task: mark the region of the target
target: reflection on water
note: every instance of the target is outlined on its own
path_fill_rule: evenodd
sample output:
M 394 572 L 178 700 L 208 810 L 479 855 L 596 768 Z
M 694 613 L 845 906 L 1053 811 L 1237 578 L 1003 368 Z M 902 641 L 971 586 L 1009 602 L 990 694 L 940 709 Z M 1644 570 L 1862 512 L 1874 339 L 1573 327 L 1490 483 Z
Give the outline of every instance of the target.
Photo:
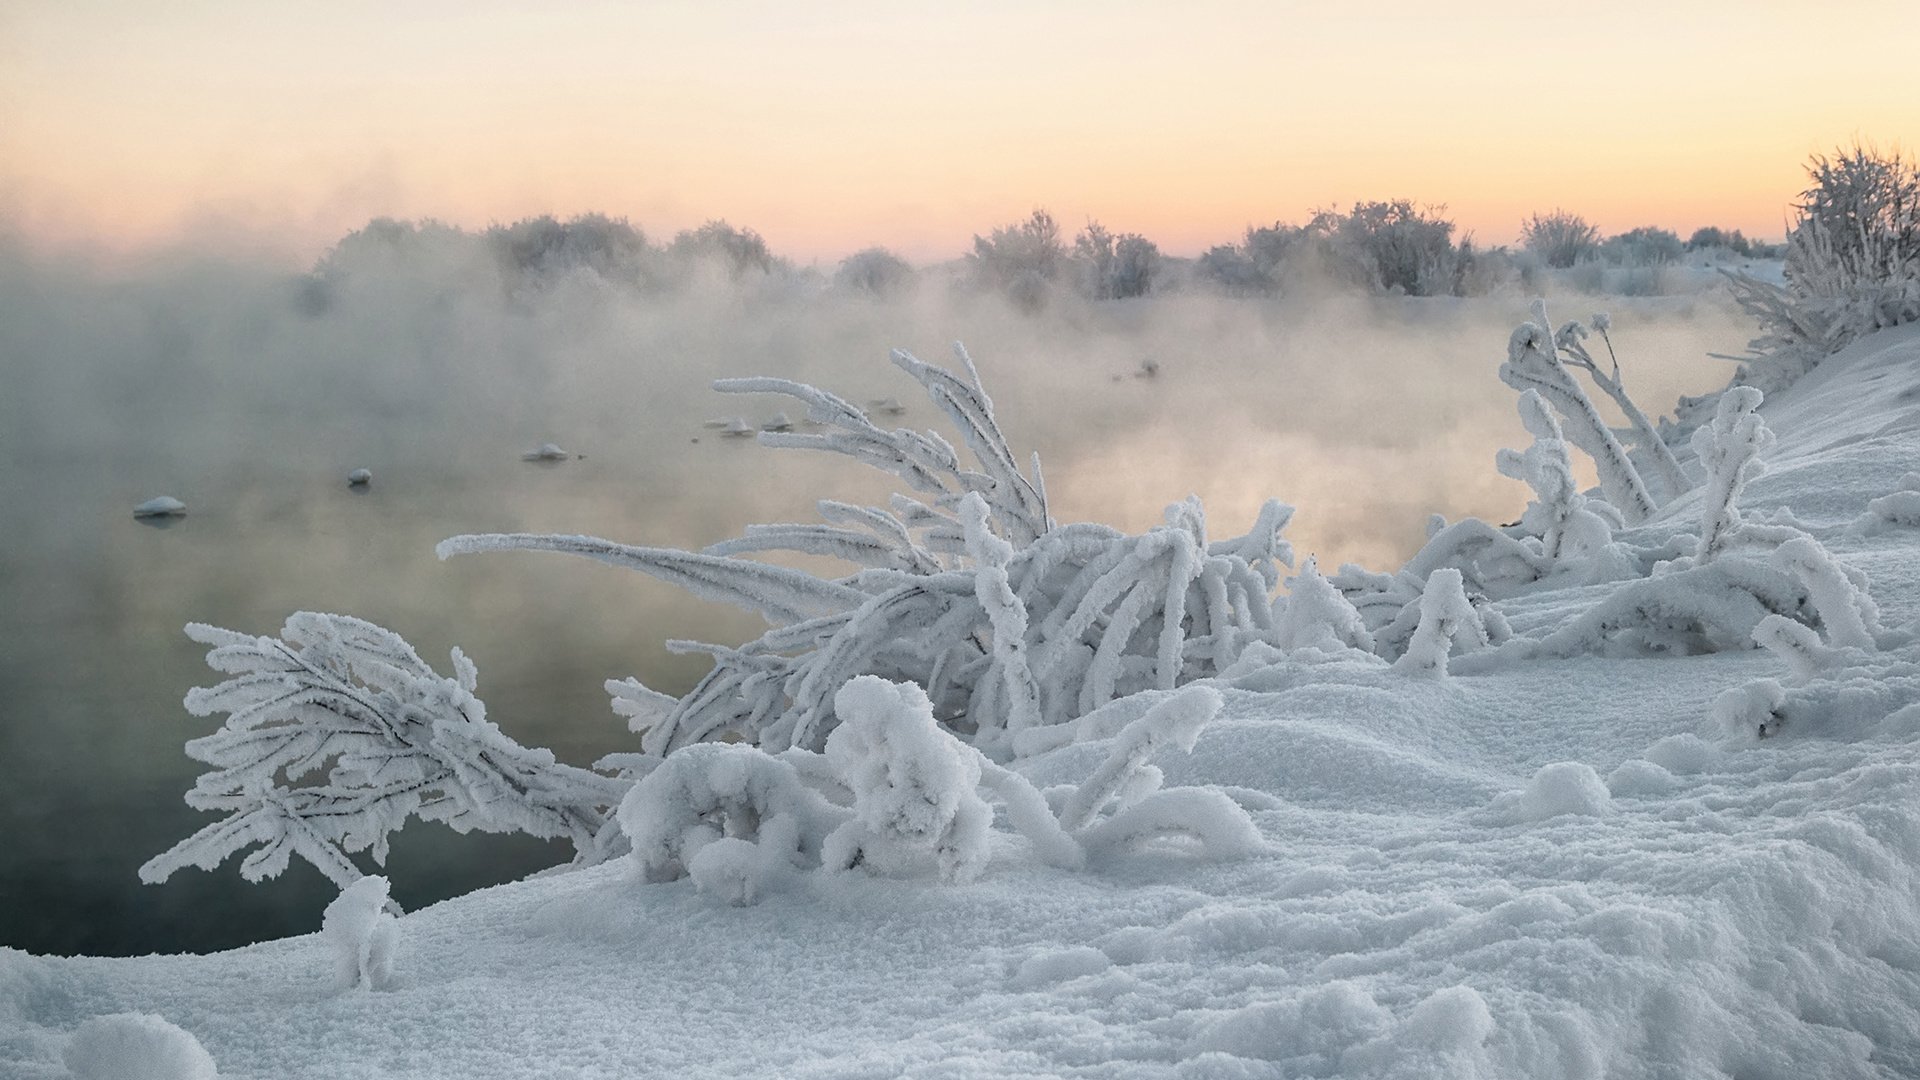
M 435 561 L 433 544 L 456 532 L 536 530 L 599 535 L 629 543 L 700 548 L 757 521 L 812 520 L 813 498 L 882 499 L 889 486 L 848 462 L 723 438 L 702 422 L 741 414 L 758 425 L 791 400 L 720 399 L 705 387 L 716 375 L 772 374 L 814 381 L 858 402 L 898 396 L 908 409 L 897 423 L 940 427 L 935 413 L 884 359 L 890 345 L 944 359 L 946 336 L 966 337 L 1016 448 L 1040 451 L 1056 516 L 1142 529 L 1189 492 L 1204 498 L 1217 536 L 1242 532 L 1267 496 L 1299 506 L 1291 538 L 1323 561 L 1394 565 L 1420 542 L 1427 512 L 1511 517 L 1525 493 L 1490 467 L 1495 448 L 1524 444 L 1509 391 L 1493 375 L 1522 300 L 1331 302 L 1294 306 L 1177 298 L 1023 318 L 942 298 L 891 304 L 691 298 L 670 310 L 589 293 L 527 302 L 372 288 L 318 318 L 294 314 L 277 280 L 227 265 L 119 282 L 0 264 L 0 451 L 0 521 L 0 885 L 0 943 L 43 952 L 119 953 L 216 948 L 314 929 L 332 888 L 301 863 L 273 884 L 245 885 L 230 862 L 211 875 L 187 869 L 161 888 L 137 883 L 137 865 L 211 820 L 180 802 L 198 770 L 180 746 L 215 725 L 184 713 L 182 693 L 214 678 L 180 627 L 190 620 L 270 634 L 297 608 L 350 613 L 398 630 L 441 670 L 456 643 L 476 661 L 490 716 L 517 738 L 579 764 L 634 744 L 607 706 L 602 681 L 632 675 L 671 693 L 687 689 L 705 661 L 666 653 L 667 637 L 739 642 L 762 629 L 757 617 L 697 602 L 661 583 L 584 560 L 517 554 Z M 1706 352 L 1738 349 L 1747 332 L 1715 306 L 1674 301 L 1615 311 L 1629 384 L 1650 406 L 1725 380 Z M 523 875 L 564 856 L 561 848 L 515 838 L 458 836 L 418 823 L 396 837 L 389 863 L 397 897 L 410 907 Z M 183 499 L 190 516 L 134 521 L 129 508 L 158 490 Z M 552 441 L 577 456 L 525 463 L 524 450 Z M 349 487 L 342 477 L 364 465 L 375 482 Z

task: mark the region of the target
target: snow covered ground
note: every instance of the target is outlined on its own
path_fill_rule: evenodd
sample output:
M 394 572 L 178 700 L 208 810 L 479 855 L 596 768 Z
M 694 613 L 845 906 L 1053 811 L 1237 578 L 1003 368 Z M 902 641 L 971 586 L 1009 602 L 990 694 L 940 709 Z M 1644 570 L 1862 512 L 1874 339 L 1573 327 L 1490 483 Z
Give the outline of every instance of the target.
M 986 869 L 968 884 L 811 872 L 748 907 L 726 906 L 683 880 L 643 885 L 624 861 L 486 890 L 401 917 L 390 988 L 338 990 L 336 946 L 318 933 L 209 956 L 56 960 L 0 949 L 0 1075 L 67 1077 L 63 1055 L 83 1022 L 112 1013 L 154 1013 L 193 1034 L 227 1077 L 1165 1077 L 1185 1080 L 1298 1076 L 1767 1078 L 1920 1077 L 1920 646 L 1853 653 L 1799 679 L 1772 653 L 1752 649 L 1687 657 L 1529 659 L 1431 681 L 1359 661 L 1243 667 L 1215 682 L 1226 703 L 1189 756 L 1162 756 L 1168 784 L 1218 784 L 1253 815 L 1269 851 L 1210 862 L 1174 842 L 1097 856 L 1082 872 L 1043 866 L 1022 839 L 997 831 Z M 1920 326 L 1859 341 L 1761 409 L 1779 439 L 1740 501 L 1751 512 L 1786 506 L 1800 526 L 1869 576 L 1885 628 L 1910 627 L 1920 615 L 1920 528 L 1893 515 L 1859 527 L 1869 502 L 1897 491 L 1920 464 Z M 1522 637 L 1565 624 L 1617 585 L 1532 592 L 1499 605 Z M 1770 738 L 1715 719 L 1716 697 L 1764 678 L 1785 688 Z M 1021 765 L 1040 784 L 1079 781 L 1109 749 L 1098 740 L 1065 746 Z M 1636 536 L 1698 533 L 1698 493 L 1665 506 Z

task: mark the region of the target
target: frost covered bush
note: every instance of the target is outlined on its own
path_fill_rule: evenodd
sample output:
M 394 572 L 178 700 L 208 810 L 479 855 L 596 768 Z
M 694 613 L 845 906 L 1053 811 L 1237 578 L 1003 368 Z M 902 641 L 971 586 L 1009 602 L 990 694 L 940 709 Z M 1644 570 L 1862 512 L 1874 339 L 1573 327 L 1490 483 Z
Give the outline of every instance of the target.
M 871 247 L 854 253 L 843 260 L 835 271 L 833 282 L 836 288 L 883 298 L 895 296 L 907 289 L 913 282 L 915 274 L 913 267 L 906 261 L 885 248 Z
M 838 817 L 825 798 L 804 785 L 793 763 L 740 744 L 706 743 L 686 748 L 668 757 L 630 788 L 619 806 L 618 819 L 631 847 L 631 860 L 643 881 L 664 881 L 690 875 L 699 889 L 735 904 L 750 904 L 809 857 L 817 859 L 822 838 Z
M 973 251 L 966 257 L 976 287 L 999 292 L 1028 312 L 1037 311 L 1046 304 L 1050 291 L 1067 264 L 1068 255 L 1053 216 L 1043 209 L 1036 209 L 1023 221 L 995 229 L 987 237 L 973 236 Z
M 642 881 L 661 882 L 687 877 L 702 892 L 736 905 L 755 904 L 797 872 L 857 870 L 889 876 L 935 875 L 947 883 L 971 881 L 986 865 L 995 813 L 982 790 L 1001 801 L 1009 827 L 1027 839 L 1039 861 L 1071 870 L 1083 866 L 1089 854 L 1118 850 L 1156 837 L 1182 836 L 1211 858 L 1237 858 L 1265 849 L 1247 813 L 1216 789 L 1160 788 L 1161 774 L 1149 762 L 1167 746 L 1190 751 L 1201 729 L 1222 706 L 1215 690 L 1192 686 L 1157 702 L 1111 737 L 1107 758 L 1084 782 L 1040 792 L 1025 777 L 993 762 L 937 724 L 924 690 L 864 675 L 846 683 L 835 697 L 844 720 L 828 739 L 824 755 L 792 748 L 775 755 L 744 744 L 702 743 L 671 753 L 630 789 L 618 814 L 632 845 L 630 860 Z
M 296 613 L 277 640 L 193 625 L 188 633 L 213 647 L 208 663 L 234 677 L 187 697 L 193 713 L 229 712 L 224 729 L 188 745 L 189 754 L 214 766 L 187 796 L 191 805 L 228 814 L 141 868 L 151 882 L 189 864 L 210 868 L 236 851 L 260 844 L 240 867 L 249 881 L 276 874 L 298 853 L 346 889 L 362 875 L 351 856 L 364 849 L 383 864 L 389 834 L 415 816 L 456 827 L 572 839 L 580 864 L 600 861 L 632 845 L 647 874 L 691 874 L 703 887 L 747 903 L 794 860 L 807 861 L 842 819 L 857 821 L 833 846 L 837 860 L 895 866 L 926 836 L 943 875 L 959 880 L 977 870 L 983 824 L 973 786 L 994 790 L 1046 860 L 1076 865 L 1085 853 L 1024 781 L 1001 765 L 1035 737 L 1142 690 L 1169 690 L 1220 671 L 1274 631 L 1271 595 L 1292 551 L 1280 535 L 1292 510 L 1269 501 L 1246 536 L 1213 541 L 1196 499 L 1169 507 L 1165 525 L 1134 537 L 1094 524 L 1059 525 L 1050 517 L 1037 459 L 1023 472 L 963 351 L 966 378 L 898 352 L 894 358 L 959 429 L 972 466 L 939 434 L 877 427 L 864 412 L 826 391 L 780 379 L 722 380 L 722 391 L 783 394 L 801 401 L 824 431 L 762 432 L 764 444 L 838 452 L 888 471 L 910 488 L 883 507 L 821 501 L 824 523 L 757 526 L 702 553 L 633 547 L 576 535 L 457 536 L 440 545 L 440 555 L 517 549 L 563 551 L 626 566 L 763 614 L 775 628 L 740 647 L 678 642 L 672 648 L 713 656 L 715 668 L 686 696 L 676 699 L 623 679 L 606 684 L 615 708 L 641 736 L 641 754 L 613 755 L 601 763 L 618 776 L 575 768 L 513 742 L 486 718 L 472 665 L 454 651 L 455 678 L 441 678 L 397 634 L 349 617 Z M 946 817 L 916 833 L 890 814 L 932 797 L 931 767 L 957 776 L 938 789 Z M 846 576 L 824 577 L 743 556 L 789 550 L 851 563 Z M 1206 796 L 1168 793 L 1150 803 L 1160 825 L 1178 830 L 1186 810 L 1218 824 Z M 891 797 L 856 776 L 903 768 L 924 784 Z M 910 708 L 877 708 L 878 681 L 913 684 Z M 802 767 L 849 803 L 818 802 L 793 770 Z M 836 744 L 847 706 L 869 718 Z M 1130 837 L 1131 820 L 1098 827 Z M 607 827 L 608 808 L 619 805 L 620 832 Z M 760 748 L 716 749 L 728 737 Z M 1211 844 L 1236 843 L 1214 828 Z
M 1289 291 L 1296 282 L 1330 282 L 1370 292 L 1426 296 L 1463 295 L 1486 290 L 1489 270 L 1469 240 L 1453 241 L 1454 224 L 1442 216 L 1445 207 L 1420 207 L 1408 200 L 1356 202 L 1349 211 L 1321 210 L 1304 227 L 1277 223 L 1271 226 L 1249 227 L 1241 244 L 1216 246 L 1197 260 L 1196 277 L 1231 295 L 1258 295 Z
M 1350 649 L 1371 653 L 1375 646 L 1373 635 L 1352 603 L 1319 572 L 1316 558 L 1310 556 L 1302 565 L 1298 574 L 1288 580 L 1288 594 L 1276 617 L 1274 642 L 1280 650 L 1318 649 L 1324 651 Z
M 1603 314 L 1594 315 L 1592 325 L 1607 344 L 1612 370 L 1604 372 L 1583 343 L 1591 331 L 1578 322 L 1568 322 L 1555 334 L 1542 301 L 1533 304 L 1534 321 L 1518 327 L 1510 337 L 1508 358 L 1499 371 L 1501 379 L 1518 391 L 1538 391 L 1566 420 L 1566 436 L 1595 460 L 1603 494 L 1631 525 L 1644 520 L 1663 501 L 1690 486 L 1654 425 L 1626 394 L 1608 333 L 1612 322 Z M 1658 499 L 1649 490 L 1639 468 L 1568 368 L 1584 371 L 1627 416 L 1637 448 L 1655 476 L 1664 498 Z
M 1469 601 L 1465 593 L 1460 572 L 1453 568 L 1440 568 L 1430 575 L 1421 594 L 1418 621 L 1399 658 L 1394 665 L 1395 669 L 1417 677 L 1444 678 L 1448 675 L 1448 658 L 1456 648 L 1468 652 L 1487 647 L 1491 642 L 1485 620 Z
M 897 352 L 894 363 L 919 381 L 962 434 L 975 468 L 965 468 L 952 445 L 936 434 L 878 428 L 865 413 L 831 393 L 781 379 L 722 380 L 718 390 L 794 396 L 824 432 L 762 433 L 762 444 L 838 452 L 891 472 L 919 496 L 896 495 L 885 508 L 821 501 L 824 524 L 761 525 L 701 553 L 634 547 L 591 538 L 526 534 L 454 537 L 440 545 L 441 556 L 513 549 L 568 552 L 635 569 L 763 614 L 776 628 L 739 648 L 674 642 L 676 650 L 711 654 L 716 666 L 689 694 L 670 705 L 658 699 L 634 714 L 647 753 L 657 755 L 730 734 L 769 748 L 821 750 L 837 721 L 833 695 L 848 680 L 865 673 L 924 686 L 941 724 L 990 756 L 1004 761 L 1022 729 L 1063 723 L 1140 689 L 1168 689 L 1225 668 L 1247 644 L 1272 633 L 1271 594 L 1292 549 L 1279 537 L 1292 508 L 1269 501 L 1247 535 L 1214 541 L 1196 500 L 1169 507 L 1166 524 L 1136 537 L 1096 524 L 1056 524 L 1050 517 L 1037 463 L 1023 473 L 963 352 L 967 379 Z M 845 578 L 826 578 L 740 556 L 785 550 L 840 559 L 858 568 Z M 616 682 L 609 690 L 634 701 L 645 689 Z
M 1528 504 L 1518 524 L 1521 530 L 1538 541 L 1541 564 L 1529 559 L 1517 560 L 1530 568 L 1541 571 L 1599 553 L 1610 541 L 1614 530 L 1622 524 L 1618 511 L 1605 502 L 1589 500 L 1574 481 L 1572 458 L 1560 426 L 1545 398 L 1531 388 L 1520 395 L 1519 408 L 1524 427 L 1536 438 L 1525 452 L 1502 450 L 1495 460 L 1501 474 L 1527 483 L 1536 496 Z
M 1758 457 L 1774 442 L 1774 436 L 1756 411 L 1762 400 L 1761 392 L 1751 387 L 1734 387 L 1721 397 L 1712 423 L 1695 430 L 1691 447 L 1708 472 L 1701 533 L 1694 557 L 1695 564 L 1704 565 L 1735 542 L 1740 535 L 1741 519 L 1737 506 L 1737 497 L 1747 482 L 1763 468 Z
M 592 213 L 563 221 L 547 215 L 492 227 L 484 234 L 484 241 L 512 278 L 538 286 L 579 271 L 591 272 L 608 281 L 637 287 L 660 284 L 662 270 L 643 233 L 625 220 Z
M 1557 209 L 1549 214 L 1533 214 L 1520 226 L 1523 247 L 1553 269 L 1566 269 L 1597 255 L 1599 248 L 1599 235 L 1597 230 L 1578 215 L 1564 210 Z
M 1162 269 L 1162 259 L 1157 245 L 1139 234 L 1130 233 L 1115 235 L 1097 222 L 1090 222 L 1075 238 L 1072 256 L 1081 293 L 1091 299 L 1099 300 L 1138 298 L 1150 294 Z
M 1815 156 L 1807 167 L 1812 184 L 1795 205 L 1797 219 L 1787 238 L 1784 287 L 1741 274 L 1731 274 L 1736 300 L 1761 323 L 1763 334 L 1750 345 L 1753 355 L 1738 378 L 1769 391 L 1785 386 L 1822 359 L 1868 332 L 1920 320 L 1920 165 L 1898 152 L 1885 153 L 1859 144 L 1829 157 Z
M 1686 251 L 1720 250 L 1741 256 L 1754 255 L 1753 243 L 1738 229 L 1728 230 L 1712 226 L 1698 228 L 1685 243 Z
M 772 254 L 763 238 L 753 229 L 739 229 L 722 220 L 712 220 L 692 230 L 685 230 L 676 235 L 667 252 L 682 264 L 682 273 L 702 265 L 716 267 L 734 282 L 754 275 L 769 275 L 785 265 Z
M 1646 226 L 1633 229 L 1608 238 L 1600 247 L 1600 255 L 1613 264 L 1634 267 L 1650 267 L 1664 265 L 1677 261 L 1686 249 L 1677 233 L 1654 226 Z
M 1348 264 L 1371 291 L 1421 296 L 1458 295 L 1471 267 L 1472 251 L 1466 242 L 1456 249 L 1452 241 L 1453 223 L 1441 216 L 1446 207 L 1419 208 L 1407 200 L 1357 202 L 1345 216 L 1329 211 L 1318 214 L 1309 229 L 1329 237 L 1335 257 Z
M 625 785 L 617 779 L 558 763 L 547 750 L 522 748 L 486 718 L 473 665 L 456 648 L 453 679 L 439 676 L 398 635 L 370 623 L 342 616 L 301 612 L 289 617 L 279 638 L 255 637 L 198 624 L 187 627 L 188 636 L 210 647 L 208 666 L 231 677 L 214 687 L 190 690 L 185 705 L 194 715 L 229 714 L 221 730 L 186 743 L 188 756 L 212 766 L 186 795 L 188 805 L 226 815 L 140 867 L 141 880 L 157 884 L 188 864 L 209 870 L 237 852 L 258 845 L 241 863 L 241 875 L 251 882 L 277 876 L 297 853 L 344 890 L 362 876 L 350 855 L 363 850 L 384 865 L 390 835 L 412 817 L 443 822 L 458 831 L 511 832 L 571 840 L 582 862 L 603 858 L 610 838 L 602 834 L 606 808 L 618 802 Z

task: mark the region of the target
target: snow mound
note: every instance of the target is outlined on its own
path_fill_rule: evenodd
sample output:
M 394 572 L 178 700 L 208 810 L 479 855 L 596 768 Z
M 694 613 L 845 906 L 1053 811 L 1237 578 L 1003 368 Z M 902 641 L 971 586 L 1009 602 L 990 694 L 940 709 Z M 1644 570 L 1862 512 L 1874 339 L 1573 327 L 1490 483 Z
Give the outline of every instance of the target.
M 394 953 L 398 938 L 397 920 L 385 910 L 390 896 L 388 880 L 379 876 L 365 876 L 347 886 L 323 912 L 322 933 L 332 947 L 334 963 L 334 982 L 342 988 L 386 989 L 392 985 Z
M 930 863 L 948 881 L 967 881 L 978 875 L 987 860 L 992 810 L 977 792 L 982 775 L 978 754 L 938 727 L 926 692 L 913 683 L 895 683 L 873 676 L 861 676 L 846 683 L 834 695 L 834 709 L 841 722 L 827 739 L 825 754 L 854 795 L 854 816 L 825 839 L 823 864 L 841 869 L 863 864 L 882 874 L 909 874 Z
M 74 1033 L 64 1055 L 64 1063 L 75 1080 L 217 1080 L 218 1072 L 214 1061 L 195 1036 L 158 1015 L 129 1012 L 95 1017 L 83 1022 Z
M 1509 819 L 1518 822 L 1538 822 L 1562 815 L 1596 817 L 1605 815 L 1611 811 L 1611 792 L 1593 768 L 1582 762 L 1558 762 L 1541 767 L 1518 797 L 1510 802 Z

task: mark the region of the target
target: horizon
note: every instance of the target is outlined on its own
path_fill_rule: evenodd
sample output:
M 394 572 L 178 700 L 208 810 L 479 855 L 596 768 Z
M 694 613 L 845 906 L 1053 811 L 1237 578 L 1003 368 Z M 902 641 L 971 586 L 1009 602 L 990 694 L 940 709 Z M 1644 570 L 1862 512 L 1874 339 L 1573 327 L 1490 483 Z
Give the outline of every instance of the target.
M 1920 71 L 1863 64 L 1847 50 L 1807 42 L 1797 5 L 1714 4 L 1660 12 L 1661 37 L 1639 35 L 1638 3 L 1607 18 L 1501 2 L 1445 16 L 1394 3 L 1366 15 L 1234 3 L 1176 16 L 1146 4 L 926 13 L 861 2 L 795 11 L 760 3 L 715 14 L 690 5 L 529 11 L 504 4 L 423 4 L 395 14 L 361 3 L 311 10 L 218 3 L 125 12 L 106 4 L 15 4 L 0 19 L 0 229 L 37 250 L 124 257 L 218 240 L 305 261 L 372 219 L 435 220 L 470 230 L 544 215 L 625 217 L 656 241 L 714 219 L 759 232 L 775 252 L 806 265 L 882 245 L 921 265 L 963 257 L 973 238 L 1046 207 L 1070 236 L 1087 220 L 1146 236 L 1176 258 L 1239 240 L 1248 226 L 1304 222 L 1316 209 L 1398 198 L 1437 207 L 1476 243 L 1512 245 L 1526 216 L 1565 208 L 1610 235 L 1638 227 L 1738 229 L 1755 239 L 1783 236 L 1809 157 L 1860 141 L 1910 145 Z M 1920 33 L 1920 11 L 1877 1 L 1858 11 L 1894 40 Z

